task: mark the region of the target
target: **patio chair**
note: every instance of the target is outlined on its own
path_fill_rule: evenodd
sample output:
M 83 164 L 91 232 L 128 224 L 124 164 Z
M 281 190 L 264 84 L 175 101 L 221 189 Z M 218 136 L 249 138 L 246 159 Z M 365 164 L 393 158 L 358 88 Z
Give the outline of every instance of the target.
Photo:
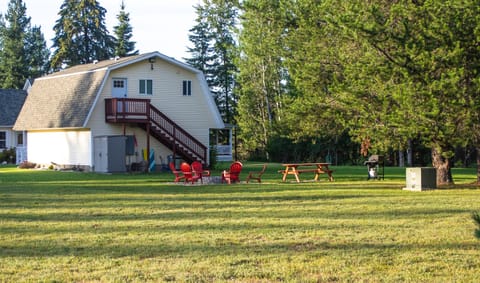
M 231 164 L 229 171 L 227 171 L 225 170 L 222 174 L 222 184 L 225 180 L 228 184 L 231 184 L 233 182 L 240 182 L 240 180 L 239 176 L 243 166 L 241 162 L 236 161 Z
M 173 162 L 170 162 L 169 165 L 171 172 L 174 174 L 175 178 L 174 182 L 179 182 L 181 180 L 185 179 L 185 177 L 182 173 L 181 171 L 176 170 L 175 166 Z M 181 174 L 183 175 L 180 175 Z
M 209 170 L 204 170 L 203 167 L 202 163 L 198 161 L 194 161 L 191 166 L 193 171 L 194 175 L 199 177 L 202 183 L 203 183 L 203 177 L 209 177 L 211 174 Z
M 267 167 L 267 164 L 263 164 L 263 169 L 262 167 L 261 171 L 253 171 L 249 172 L 249 174 L 246 180 L 246 181 L 248 184 L 250 179 L 254 179 L 261 183 L 261 177 L 265 171 Z
M 189 163 L 183 162 L 180 167 L 181 171 L 185 177 L 184 182 L 192 182 L 192 184 L 200 179 L 200 177 L 194 174 L 193 173 L 191 166 L 188 164 Z

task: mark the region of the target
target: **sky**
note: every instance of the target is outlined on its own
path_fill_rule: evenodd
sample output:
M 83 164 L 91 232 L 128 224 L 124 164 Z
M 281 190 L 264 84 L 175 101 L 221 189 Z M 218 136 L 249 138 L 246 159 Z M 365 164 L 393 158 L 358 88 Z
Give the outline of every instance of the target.
M 193 6 L 199 3 L 199 0 L 124 0 L 125 6 L 125 11 L 130 14 L 130 22 L 133 36 L 131 40 L 136 42 L 136 48 L 142 53 L 157 51 L 175 59 L 182 61 L 184 57 L 190 57 L 186 51 L 187 47 L 191 45 L 188 39 L 189 30 L 195 25 L 196 12 Z M 58 13 L 64 0 L 23 0 L 27 9 L 27 16 L 31 17 L 31 22 L 32 26 L 40 26 L 47 42 L 47 46 L 51 48 L 52 42 L 51 40 L 54 36 L 53 27 L 59 18 Z M 105 23 L 111 35 L 113 35 L 113 27 L 119 23 L 116 17 L 119 13 L 122 0 L 97 0 L 107 11 L 105 18 Z M 0 13 L 5 14 L 8 8 L 9 0 L 0 0 Z

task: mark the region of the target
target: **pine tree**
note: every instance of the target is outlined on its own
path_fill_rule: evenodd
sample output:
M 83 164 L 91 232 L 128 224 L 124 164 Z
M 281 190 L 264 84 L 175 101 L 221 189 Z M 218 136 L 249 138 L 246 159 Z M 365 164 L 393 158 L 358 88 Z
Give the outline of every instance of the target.
M 29 76 L 26 52 L 24 45 L 27 32 L 30 26 L 30 17 L 27 17 L 26 12 L 26 7 L 22 0 L 11 0 L 8 5 L 7 13 L 5 15 L 6 23 L 2 25 L 1 29 L 2 47 L 0 54 L 0 58 L 1 88 L 22 88 L 26 78 Z
M 184 58 L 186 62 L 204 73 L 207 81 L 210 87 L 213 87 L 213 79 L 211 75 L 211 66 L 214 59 L 213 48 L 214 36 L 211 31 L 209 23 L 207 19 L 207 12 L 202 5 L 199 5 L 194 6 L 197 15 L 196 20 L 196 25 L 189 30 L 189 39 L 193 46 L 187 48 L 187 52 L 191 54 L 192 57 L 188 58 Z
M 25 45 L 27 61 L 28 65 L 29 72 L 29 78 L 36 78 L 49 72 L 49 68 L 48 62 L 50 53 L 46 45 L 46 41 L 40 27 L 35 26 L 30 29 L 26 35 Z
M 196 5 L 197 15 L 197 24 L 191 31 L 190 39 L 196 46 L 188 51 L 194 56 L 186 61 L 193 63 L 198 66 L 202 67 L 209 83 L 210 88 L 219 109 L 224 119 L 228 123 L 232 123 L 234 119 L 236 99 L 233 92 L 235 83 L 235 77 L 237 70 L 234 62 L 238 56 L 237 52 L 237 44 L 235 40 L 235 26 L 238 15 L 238 2 L 229 0 L 204 0 L 202 5 Z M 204 20 L 198 19 L 204 16 Z M 209 56 L 211 50 L 212 56 Z
M 105 19 L 106 9 L 101 6 L 97 0 L 64 0 L 59 13 L 60 17 L 54 26 L 55 36 L 53 40 L 53 48 L 55 49 L 50 64 L 53 69 L 58 69 L 64 66 L 71 66 L 79 64 L 91 63 L 95 60 L 104 60 L 113 57 L 114 52 L 113 37 L 109 34 L 105 24 Z
M 114 27 L 114 31 L 115 37 L 114 41 L 115 51 L 115 56 L 124 57 L 134 55 L 136 55 L 140 52 L 137 50 L 135 50 L 135 42 L 129 40 L 132 38 L 132 28 L 130 22 L 129 13 L 125 12 L 125 5 L 123 0 L 121 6 L 121 10 L 117 17 L 118 21 L 118 25 Z

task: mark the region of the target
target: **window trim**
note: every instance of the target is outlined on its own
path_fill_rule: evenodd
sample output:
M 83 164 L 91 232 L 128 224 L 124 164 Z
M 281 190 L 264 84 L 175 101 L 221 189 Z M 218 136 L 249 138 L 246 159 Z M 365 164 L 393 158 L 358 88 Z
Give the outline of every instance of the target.
M 190 80 L 183 80 L 182 85 L 182 92 L 183 96 L 191 96 L 192 94 L 192 81 Z
M 151 79 L 139 79 L 139 88 L 138 90 L 140 95 L 153 95 L 153 80 Z

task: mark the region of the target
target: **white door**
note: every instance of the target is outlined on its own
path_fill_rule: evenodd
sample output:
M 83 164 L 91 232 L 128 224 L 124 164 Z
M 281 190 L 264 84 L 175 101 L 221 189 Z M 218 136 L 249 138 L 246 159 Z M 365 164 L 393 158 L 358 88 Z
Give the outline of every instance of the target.
M 113 80 L 112 91 L 112 97 L 115 98 L 127 98 L 127 79 L 118 78 L 114 78 Z M 122 102 L 118 102 L 117 106 L 117 110 L 118 112 L 122 112 L 123 108 L 122 106 Z

